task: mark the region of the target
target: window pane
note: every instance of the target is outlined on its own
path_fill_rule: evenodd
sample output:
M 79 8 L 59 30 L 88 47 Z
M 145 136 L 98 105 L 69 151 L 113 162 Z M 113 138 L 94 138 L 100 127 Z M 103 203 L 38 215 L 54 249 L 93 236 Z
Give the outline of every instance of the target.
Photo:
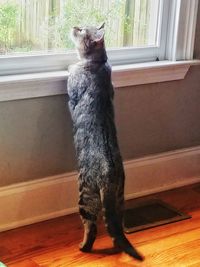
M 22 52 L 46 52 L 50 51 L 57 52 L 74 48 L 68 34 L 72 26 L 97 25 L 105 21 L 106 23 L 106 43 L 107 47 L 145 47 L 157 45 L 159 12 L 160 0 L 69 0 L 0 0 L 0 55 L 11 54 Z

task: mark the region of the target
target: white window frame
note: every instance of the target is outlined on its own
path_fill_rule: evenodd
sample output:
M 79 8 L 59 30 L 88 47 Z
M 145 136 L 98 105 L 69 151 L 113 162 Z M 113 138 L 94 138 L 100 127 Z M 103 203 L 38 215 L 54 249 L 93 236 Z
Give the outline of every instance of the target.
M 156 45 L 151 47 L 110 49 L 108 49 L 108 56 L 110 61 L 113 66 L 143 62 L 153 62 L 159 59 L 159 61 L 168 60 L 172 61 L 183 60 L 192 60 L 193 56 L 195 32 L 198 4 L 198 0 L 160 0 L 160 13 L 158 29 L 158 39 Z M 69 65 L 77 61 L 76 52 L 70 52 L 68 53 L 46 54 L 34 55 L 4 56 L 0 57 L 0 76 L 5 75 L 11 75 L 31 73 L 36 73 L 66 70 Z M 160 38 L 161 43 L 158 42 Z
M 112 79 L 115 88 L 120 88 L 129 86 L 153 83 L 171 81 L 184 79 L 191 65 L 200 65 L 200 60 L 194 60 L 193 57 L 195 34 L 198 4 L 199 0 L 164 0 L 164 5 L 159 5 L 165 12 L 165 16 L 171 15 L 167 23 L 160 22 L 160 30 L 159 34 L 164 34 L 161 39 L 161 43 L 157 42 L 156 46 L 147 48 L 125 48 L 114 50 L 112 49 L 108 50 L 108 56 L 113 66 Z M 7 56 L 0 58 L 0 102 L 23 99 L 66 94 L 67 90 L 66 82 L 68 77 L 67 66 L 77 61 L 76 54 L 73 52 L 65 54 L 36 55 L 17 56 L 11 57 Z M 155 60 L 159 57 L 159 61 Z
M 195 36 L 197 17 L 199 0 L 172 0 L 171 13 L 171 19 L 168 26 L 169 27 L 168 36 L 168 41 L 166 55 L 166 59 L 171 61 L 188 60 L 192 60 L 193 58 L 194 48 Z

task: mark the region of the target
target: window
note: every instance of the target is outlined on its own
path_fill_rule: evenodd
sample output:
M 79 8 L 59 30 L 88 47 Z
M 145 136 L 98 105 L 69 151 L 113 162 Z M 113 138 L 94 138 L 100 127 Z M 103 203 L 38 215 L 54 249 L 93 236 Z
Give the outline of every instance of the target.
M 106 45 L 108 49 L 109 57 L 113 65 L 171 59 L 171 60 L 182 59 L 188 59 L 192 57 L 192 49 L 194 33 L 188 30 L 188 25 L 195 27 L 195 19 L 198 0 L 113 0 L 106 1 L 102 0 L 0 0 L 0 75 L 57 70 L 66 69 L 68 65 L 75 61 L 75 55 L 69 35 L 70 28 L 76 25 L 81 25 L 92 24 L 97 25 L 103 21 L 106 21 Z M 182 43 L 187 46 L 186 38 L 189 38 L 190 47 L 183 47 Z M 191 12 L 193 19 L 189 18 Z M 184 56 L 182 49 L 189 51 L 184 51 Z
M 108 48 L 129 47 L 143 47 L 156 46 L 158 39 L 159 12 L 161 0 L 114 0 L 110 1 L 72 0 L 13 0 L 11 1 L 3 1 L 0 5 L 0 50 L 1 54 L 6 54 L 10 55 L 22 52 L 32 52 L 36 53 L 39 51 L 49 52 L 50 51 L 56 52 L 73 49 L 73 45 L 68 34 L 70 30 L 73 26 L 80 26 L 90 24 L 97 25 L 105 21 L 106 23 L 106 43 Z

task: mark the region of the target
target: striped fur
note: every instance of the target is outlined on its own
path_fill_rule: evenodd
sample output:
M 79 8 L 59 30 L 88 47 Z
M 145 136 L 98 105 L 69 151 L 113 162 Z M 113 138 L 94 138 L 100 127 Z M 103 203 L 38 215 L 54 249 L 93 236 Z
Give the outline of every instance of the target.
M 114 93 L 111 81 L 111 69 L 107 61 L 107 57 L 104 45 L 104 33 L 103 26 L 97 29 L 93 27 L 81 28 L 75 27 L 72 31 L 72 37 L 78 51 L 80 62 L 70 67 L 69 70 L 70 74 L 68 80 L 69 107 L 73 123 L 74 136 L 74 140 L 79 166 L 79 190 L 80 194 L 79 203 L 79 208 L 80 214 L 84 227 L 84 236 L 83 241 L 80 246 L 81 250 L 87 252 L 91 250 L 97 234 L 97 228 L 96 224 L 98 213 L 102 209 L 107 230 L 113 241 L 114 245 L 139 260 L 143 259 L 132 246 L 124 235 L 122 226 L 124 201 L 124 171 L 117 139 L 116 129 L 114 120 L 113 97 Z

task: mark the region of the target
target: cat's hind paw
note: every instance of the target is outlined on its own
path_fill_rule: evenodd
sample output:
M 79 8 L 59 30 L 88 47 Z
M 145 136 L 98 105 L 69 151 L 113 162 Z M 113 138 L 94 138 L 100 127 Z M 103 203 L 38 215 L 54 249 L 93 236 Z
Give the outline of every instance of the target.
M 94 245 L 89 243 L 89 242 L 84 244 L 83 242 L 79 244 L 79 247 L 80 251 L 85 252 L 91 252 L 92 248 L 92 245 Z

